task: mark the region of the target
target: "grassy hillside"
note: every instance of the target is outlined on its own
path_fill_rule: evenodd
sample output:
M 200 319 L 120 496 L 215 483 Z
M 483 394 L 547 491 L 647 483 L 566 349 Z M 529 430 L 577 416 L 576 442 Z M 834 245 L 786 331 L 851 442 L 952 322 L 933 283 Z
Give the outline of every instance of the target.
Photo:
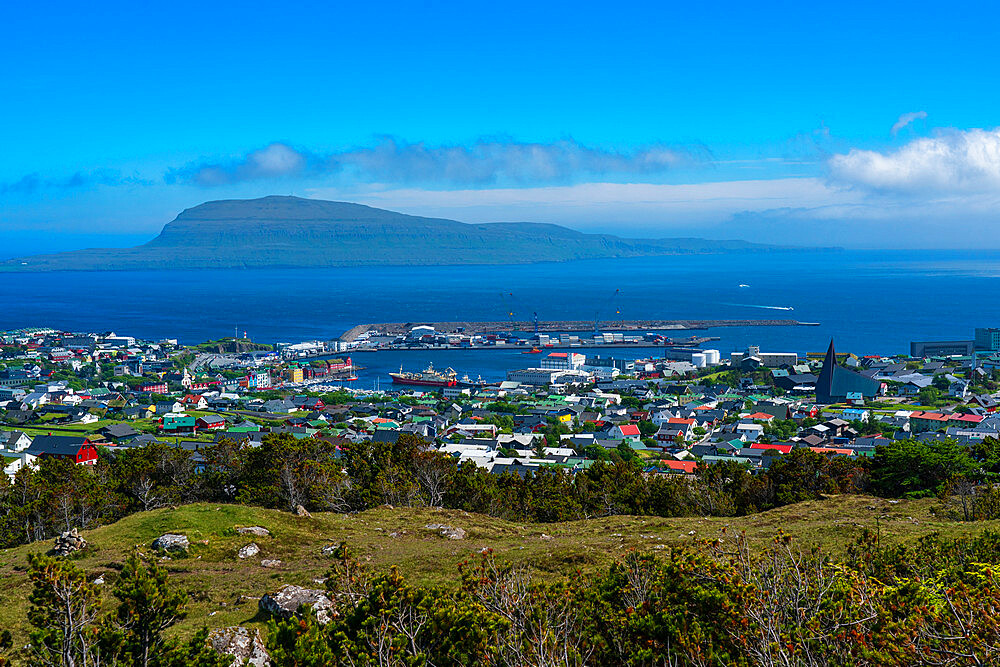
M 190 592 L 189 618 L 177 627 L 185 635 L 202 626 L 217 627 L 263 623 L 257 616 L 257 599 L 285 582 L 320 587 L 312 581 L 323 576 L 329 561 L 320 551 L 325 545 L 346 540 L 360 559 L 379 569 L 395 565 L 413 581 L 421 583 L 454 583 L 457 564 L 489 546 L 503 559 L 528 564 L 540 577 L 558 577 L 599 570 L 630 549 L 655 550 L 697 539 L 716 537 L 722 528 L 745 531 L 753 543 L 763 544 L 781 530 L 794 536 L 803 549 L 815 544 L 837 555 L 866 527 L 880 526 L 885 540 L 909 540 L 938 530 L 945 536 L 975 533 L 987 527 L 997 528 L 1000 522 L 962 523 L 936 517 L 931 510 L 940 504 L 934 500 L 892 502 L 867 497 L 839 496 L 820 501 L 806 502 L 747 517 L 666 519 L 620 516 L 554 524 L 519 524 L 457 511 L 381 508 L 354 515 L 316 514 L 311 518 L 299 518 L 277 511 L 231 505 L 197 504 L 133 515 L 117 523 L 83 533 L 94 548 L 76 562 L 93 577 L 103 573 L 109 588 L 124 555 L 134 545 L 148 546 L 153 539 L 166 531 L 187 534 L 193 545 L 189 556 L 172 558 L 168 564 L 174 584 Z M 4 604 L 0 606 L 0 626 L 25 635 L 28 588 L 26 554 L 50 549 L 49 541 L 0 552 L 0 583 Z M 465 540 L 448 540 L 423 527 L 429 523 L 443 523 L 467 530 Z M 235 534 L 234 526 L 262 525 L 273 533 L 268 539 Z M 255 540 L 263 552 L 255 558 L 240 562 L 235 555 L 239 548 Z M 281 567 L 271 570 L 260 566 L 260 558 L 282 559 Z

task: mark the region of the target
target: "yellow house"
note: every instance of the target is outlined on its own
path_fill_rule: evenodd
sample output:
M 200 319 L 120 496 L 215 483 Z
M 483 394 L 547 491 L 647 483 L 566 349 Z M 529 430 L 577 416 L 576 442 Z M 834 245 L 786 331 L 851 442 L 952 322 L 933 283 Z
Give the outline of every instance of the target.
M 301 367 L 294 367 L 290 369 L 290 382 L 301 382 L 304 380 L 304 376 L 303 371 Z

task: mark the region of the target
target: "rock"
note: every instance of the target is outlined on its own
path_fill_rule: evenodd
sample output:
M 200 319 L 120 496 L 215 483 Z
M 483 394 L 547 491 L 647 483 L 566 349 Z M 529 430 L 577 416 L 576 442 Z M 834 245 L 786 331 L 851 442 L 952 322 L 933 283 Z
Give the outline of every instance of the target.
M 261 566 L 267 568 L 276 568 L 281 566 L 282 561 L 277 559 L 263 559 L 261 562 Z
M 274 594 L 266 594 L 259 600 L 259 608 L 263 611 L 283 619 L 288 619 L 295 615 L 300 607 L 305 606 L 311 608 L 315 613 L 318 622 L 323 625 L 329 622 L 334 611 L 334 607 L 332 602 L 323 591 L 305 588 L 293 585 L 286 585 Z
M 270 665 L 270 657 L 262 640 L 258 629 L 252 630 L 239 626 L 234 626 L 212 631 L 209 635 L 209 643 L 214 650 L 221 655 L 235 656 L 237 664 L 244 664 L 254 667 L 264 667 Z
M 94 586 L 95 585 L 102 585 L 106 582 L 105 581 L 104 575 L 101 575 L 93 581 Z
M 435 523 L 426 525 L 425 528 L 436 532 L 443 537 L 456 540 L 464 539 L 466 535 L 466 531 L 459 527 L 455 527 L 443 524 L 439 524 Z
M 553 539 L 553 537 L 544 533 L 543 532 L 540 536 L 540 539 L 545 540 L 549 540 Z
M 66 556 L 72 553 L 86 548 L 88 544 L 79 534 L 78 529 L 74 528 L 69 531 L 64 532 L 57 537 L 54 541 L 54 551 L 59 556 Z
M 332 556 L 337 550 L 340 546 L 340 544 L 332 544 L 322 547 L 322 554 L 326 556 Z
M 301 505 L 297 505 L 294 512 L 295 516 L 305 518 L 311 518 L 311 514 Z
M 153 541 L 151 545 L 153 549 L 165 551 L 169 552 L 184 551 L 188 549 L 190 545 L 188 538 L 184 535 L 178 534 L 170 534 L 168 533 L 160 536 Z
M 243 547 L 239 550 L 237 554 L 238 558 L 243 559 L 250 558 L 260 553 L 260 548 L 256 543 L 252 543 Z
M 269 530 L 260 526 L 252 526 L 250 527 L 239 527 L 235 529 L 238 534 L 245 535 L 251 535 L 259 537 L 266 537 L 270 536 Z

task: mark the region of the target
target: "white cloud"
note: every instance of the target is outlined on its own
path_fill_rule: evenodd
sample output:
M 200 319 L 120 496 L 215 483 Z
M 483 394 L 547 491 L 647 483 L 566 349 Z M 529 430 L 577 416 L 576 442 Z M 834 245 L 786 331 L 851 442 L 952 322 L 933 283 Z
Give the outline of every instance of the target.
M 180 180 L 188 180 L 199 185 L 208 186 L 222 185 L 237 182 L 298 175 L 304 171 L 308 160 L 307 155 L 281 143 L 273 143 L 264 148 L 250 153 L 231 164 L 205 164 L 193 169 L 185 170 Z M 181 173 L 169 175 L 168 181 Z
M 601 182 L 549 187 L 439 190 L 381 188 L 375 187 L 361 191 L 327 188 L 308 190 L 309 196 L 326 199 L 343 199 L 420 215 L 446 217 L 472 222 L 524 220 L 563 223 L 579 228 L 608 228 L 608 224 L 623 224 L 655 230 L 701 223 L 720 223 L 741 212 L 791 208 L 812 208 L 833 205 L 848 205 L 862 200 L 862 194 L 836 188 L 817 178 L 768 179 L 686 184 L 612 183 Z
M 849 153 L 832 156 L 828 163 L 834 179 L 847 184 L 883 191 L 922 195 L 941 193 L 987 193 L 1000 189 L 1000 129 L 972 129 L 965 131 L 948 131 L 936 137 L 915 139 L 899 149 L 891 152 L 852 149 Z
M 916 120 L 921 119 L 925 119 L 928 115 L 926 111 L 920 111 L 916 112 L 910 112 L 901 114 L 898 119 L 893 125 L 891 129 L 891 134 L 896 135 L 901 130 Z
M 203 161 L 167 172 L 167 183 L 179 181 L 204 186 L 228 185 L 297 175 L 316 176 L 337 176 L 343 181 L 376 181 L 400 184 L 451 185 L 510 185 L 514 186 L 569 182 L 588 176 L 651 176 L 664 173 L 677 166 L 698 160 L 691 151 L 652 144 L 627 150 L 588 147 L 570 139 L 548 143 L 529 143 L 503 139 L 484 139 L 465 145 L 432 146 L 422 143 L 408 143 L 385 137 L 374 145 L 323 154 L 300 150 L 278 142 L 230 161 Z

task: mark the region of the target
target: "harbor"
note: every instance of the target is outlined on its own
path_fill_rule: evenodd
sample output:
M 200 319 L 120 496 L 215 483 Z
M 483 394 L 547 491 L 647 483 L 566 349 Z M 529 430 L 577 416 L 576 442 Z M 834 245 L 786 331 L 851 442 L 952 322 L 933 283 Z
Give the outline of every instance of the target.
M 339 348 L 356 351 L 468 349 L 507 349 L 519 347 L 537 350 L 555 347 L 617 348 L 624 347 L 649 348 L 682 346 L 690 348 L 721 339 L 717 336 L 697 335 L 674 337 L 668 334 L 680 331 L 697 331 L 720 327 L 775 327 L 817 326 L 819 324 L 788 319 L 645 320 L 589 321 L 576 320 L 570 321 L 519 321 L 512 319 L 507 321 L 378 323 L 356 325 L 342 334 L 336 342 Z

